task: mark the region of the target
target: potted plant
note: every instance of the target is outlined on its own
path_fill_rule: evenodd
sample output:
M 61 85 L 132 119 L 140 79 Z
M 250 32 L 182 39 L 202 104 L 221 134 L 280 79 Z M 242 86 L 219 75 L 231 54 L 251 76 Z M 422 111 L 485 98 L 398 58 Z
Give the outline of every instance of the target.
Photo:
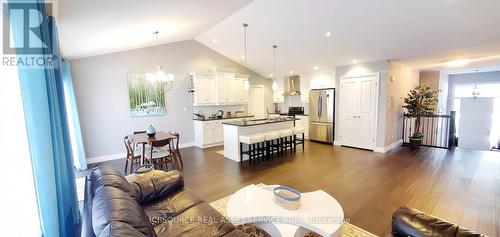
M 409 137 L 410 143 L 411 148 L 419 148 L 421 144 L 424 134 L 420 132 L 421 117 L 428 115 L 432 115 L 434 113 L 437 103 L 437 91 L 433 90 L 428 86 L 422 84 L 415 87 L 409 92 L 407 96 L 404 100 L 405 105 L 403 106 L 407 111 L 407 116 L 411 118 L 415 118 L 415 129 Z

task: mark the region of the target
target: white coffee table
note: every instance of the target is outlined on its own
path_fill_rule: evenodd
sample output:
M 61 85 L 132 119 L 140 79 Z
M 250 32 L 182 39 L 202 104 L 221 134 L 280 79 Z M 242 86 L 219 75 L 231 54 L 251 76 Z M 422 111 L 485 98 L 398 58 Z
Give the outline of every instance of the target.
M 226 209 L 227 215 L 235 225 L 250 223 L 254 223 L 273 236 L 295 236 L 296 232 L 305 229 L 315 232 L 323 236 L 334 236 L 343 223 L 344 215 L 341 205 L 331 196 L 327 193 L 321 190 L 305 193 L 301 193 L 301 207 L 296 210 L 287 210 L 274 203 L 272 189 L 276 186 L 269 186 L 261 187 L 254 185 L 249 185 L 237 191 L 229 198 Z

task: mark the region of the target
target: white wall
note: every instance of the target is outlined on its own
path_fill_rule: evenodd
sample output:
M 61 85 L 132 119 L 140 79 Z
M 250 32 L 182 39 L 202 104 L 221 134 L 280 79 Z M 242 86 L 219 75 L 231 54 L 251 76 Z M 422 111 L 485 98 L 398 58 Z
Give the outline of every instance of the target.
M 245 68 L 194 40 L 185 41 L 162 45 L 160 49 L 160 62 L 166 72 L 175 74 L 175 83 L 173 89 L 166 94 L 166 115 L 153 117 L 131 117 L 128 108 L 127 72 L 153 72 L 157 63 L 155 47 L 146 48 L 80 59 L 71 61 L 75 91 L 80 118 L 85 149 L 88 157 L 97 157 L 124 153 L 123 137 L 137 130 L 145 130 L 151 123 L 158 131 L 179 131 L 181 135 L 181 143 L 194 143 L 194 134 L 192 118 L 193 108 L 191 104 L 191 96 L 188 92 L 188 76 L 190 71 L 206 71 L 216 66 L 235 68 L 238 73 L 250 74 L 250 85 L 264 85 L 266 107 L 273 108 L 272 97 L 271 81 Z M 195 107 L 195 111 L 200 109 Z

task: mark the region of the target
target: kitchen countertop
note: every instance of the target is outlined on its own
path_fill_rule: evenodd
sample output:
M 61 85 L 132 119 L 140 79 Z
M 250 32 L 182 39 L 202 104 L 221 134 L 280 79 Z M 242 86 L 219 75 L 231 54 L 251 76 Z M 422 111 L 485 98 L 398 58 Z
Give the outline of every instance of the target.
M 230 117 L 224 116 L 221 118 L 209 118 L 201 119 L 193 118 L 193 120 L 200 121 L 206 121 L 221 120 L 232 119 L 247 118 L 255 117 L 252 115 L 247 115 L 245 116 L 232 116 Z
M 221 124 L 228 125 L 243 127 L 253 126 L 262 125 L 276 123 L 288 122 L 292 122 L 296 120 L 301 120 L 299 119 L 293 118 L 289 117 L 291 118 L 281 119 L 263 119 L 249 120 L 248 119 L 246 124 L 242 121 L 228 122 L 224 122 Z
M 289 116 L 288 113 L 277 113 L 273 112 L 268 114 L 278 114 L 282 116 Z M 298 114 L 295 116 L 310 116 L 307 114 Z

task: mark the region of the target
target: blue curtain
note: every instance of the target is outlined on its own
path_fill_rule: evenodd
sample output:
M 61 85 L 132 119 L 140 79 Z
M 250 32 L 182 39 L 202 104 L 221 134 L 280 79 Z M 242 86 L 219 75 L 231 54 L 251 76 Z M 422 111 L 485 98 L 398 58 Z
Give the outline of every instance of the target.
M 19 76 L 31 156 L 38 201 L 41 225 L 44 236 L 73 236 L 75 224 L 79 223 L 79 213 L 78 209 L 72 155 L 65 103 L 61 60 L 56 25 L 52 17 L 46 17 L 43 0 L 32 0 L 40 15 L 35 14 L 29 16 L 42 18 L 40 27 L 29 29 L 46 44 L 47 48 L 40 47 L 33 55 L 38 56 L 42 55 L 53 57 L 55 62 L 54 67 L 33 68 L 29 67 L 19 67 Z M 23 41 L 27 22 L 24 21 L 22 14 L 11 14 L 9 18 L 13 41 L 16 46 L 24 45 Z M 9 8 L 14 8 L 19 1 L 9 0 Z M 18 59 L 25 57 L 16 50 L 16 55 Z
M 81 131 L 78 113 L 71 72 L 70 62 L 66 59 L 62 59 L 62 76 L 64 87 L 65 96 L 66 102 L 66 108 L 68 112 L 69 129 L 70 133 L 72 147 L 73 157 L 76 169 L 81 170 L 86 170 L 87 168 L 86 157 L 84 149 Z

